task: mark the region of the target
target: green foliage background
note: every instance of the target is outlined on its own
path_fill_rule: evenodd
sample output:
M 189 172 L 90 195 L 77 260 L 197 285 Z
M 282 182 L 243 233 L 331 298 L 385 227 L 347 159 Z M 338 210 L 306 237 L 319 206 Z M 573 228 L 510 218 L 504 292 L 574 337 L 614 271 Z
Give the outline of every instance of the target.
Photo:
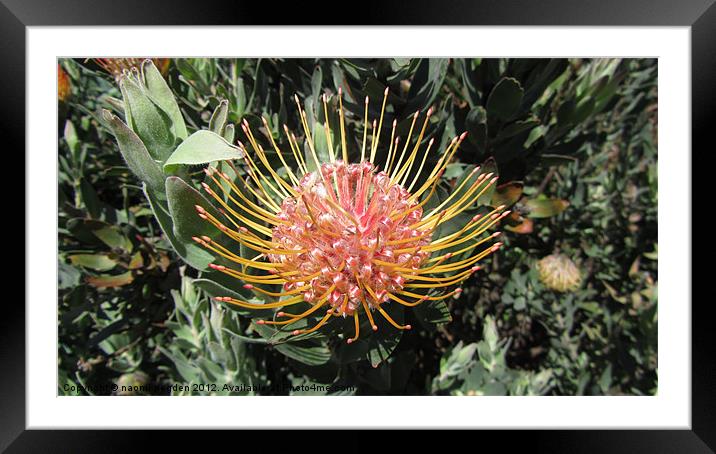
M 350 141 L 362 135 L 363 98 L 370 95 L 375 110 L 386 86 L 391 88 L 386 122 L 397 119 L 404 134 L 415 110 L 435 109 L 426 139 L 434 136 L 441 151 L 453 136 L 468 130 L 468 138 L 443 178 L 445 191 L 475 166 L 486 162 L 500 174 L 499 187 L 493 198 L 513 206 L 503 237 L 506 247 L 483 264 L 485 270 L 465 283 L 462 295 L 441 308 L 431 307 L 404 314 L 419 326 L 353 362 L 338 360 L 341 352 L 318 345 L 275 344 L 257 335 L 245 314 L 231 310 L 208 299 L 206 280 L 177 255 L 192 256 L 164 233 L 152 211 L 162 204 L 163 174 L 140 174 L 150 195 L 153 181 L 159 180 L 153 207 L 149 205 L 141 181 L 129 169 L 115 142 L 118 124 L 103 108 L 129 123 L 116 80 L 90 60 L 60 60 L 71 82 L 71 96 L 59 104 L 59 260 L 58 331 L 59 394 L 418 394 L 496 395 L 655 394 L 657 389 L 657 62 L 647 59 L 172 59 L 165 77 L 178 102 L 187 131 L 173 127 L 170 139 L 142 129 L 139 118 L 131 125 L 157 161 L 177 177 L 192 182 L 201 169 L 175 157 L 167 159 L 186 136 L 208 127 L 233 143 L 242 120 L 259 129 L 262 115 L 277 138 L 284 124 L 297 131 L 294 92 L 306 102 L 308 117 L 322 115 L 320 96 L 344 89 Z M 557 251 L 571 258 L 583 272 L 582 284 L 575 292 L 558 293 L 539 282 L 536 261 Z

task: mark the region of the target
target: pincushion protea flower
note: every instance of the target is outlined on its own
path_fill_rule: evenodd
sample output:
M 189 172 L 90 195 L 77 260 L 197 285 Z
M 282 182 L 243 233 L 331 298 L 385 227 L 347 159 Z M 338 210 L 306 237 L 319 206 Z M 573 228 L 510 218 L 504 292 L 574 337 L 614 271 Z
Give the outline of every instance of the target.
M 573 291 L 579 288 L 581 281 L 581 274 L 579 269 L 572 260 L 561 254 L 552 254 L 541 259 L 537 264 L 537 268 L 539 277 L 543 284 L 549 288 L 560 292 Z
M 436 238 L 438 227 L 471 207 L 498 179 L 491 173 L 477 175 L 478 167 L 447 198 L 430 209 L 425 207 L 434 198 L 440 178 L 466 135 L 454 137 L 422 185 L 417 183 L 433 143 L 432 139 L 421 153 L 421 144 L 432 110 L 428 110 L 414 145 L 410 142 L 420 113 L 416 111 L 404 146 L 395 136 L 396 124 L 394 120 L 387 157 L 383 163 L 375 162 L 388 92 L 386 88 L 379 121 L 372 123 L 371 145 L 367 147 L 369 99 L 365 100 L 365 126 L 359 163 L 349 163 L 341 89 L 338 94 L 341 159 L 335 156 L 325 94 L 322 99 L 325 115 L 324 127 L 329 156 L 328 162 L 320 162 L 305 112 L 295 97 L 311 160 L 317 170 L 310 172 L 296 136 L 283 126 L 298 173 L 290 169 L 284 153 L 270 134 L 266 137 L 287 171 L 284 179 L 270 164 L 266 153 L 246 121 L 241 124 L 249 146 L 238 143 L 242 151 L 246 178 L 233 162 L 228 163 L 244 187 L 239 188 L 227 173 L 211 168 L 205 170 L 208 177 L 202 188 L 213 198 L 228 221 L 228 226 L 203 207 L 196 206 L 198 215 L 241 245 L 256 252 L 256 258 L 249 259 L 207 237 L 194 237 L 194 241 L 236 266 L 212 264 L 212 268 L 245 282 L 244 287 L 278 300 L 264 304 L 257 304 L 226 296 L 215 299 L 245 308 L 260 309 L 285 308 L 305 302 L 311 306 L 301 313 L 278 311 L 273 320 L 257 320 L 258 325 L 289 325 L 318 312 L 322 317 L 314 327 L 292 331 L 294 335 L 314 332 L 326 324 L 331 317 L 353 317 L 356 331 L 346 342 L 351 343 L 360 336 L 360 318 L 366 316 L 373 330 L 378 330 L 374 317 L 381 316 L 399 331 L 412 328 L 396 322 L 383 308 L 387 303 L 412 307 L 427 301 L 440 301 L 460 293 L 460 284 L 479 269 L 478 262 L 500 248 L 502 243 L 491 243 L 500 234 L 482 235 L 508 214 L 502 205 L 485 214 L 475 216 L 457 231 Z M 476 248 L 477 252 L 462 260 L 451 260 Z M 281 284 L 282 292 L 273 292 L 265 287 Z M 247 272 L 247 268 L 255 269 L 258 274 Z

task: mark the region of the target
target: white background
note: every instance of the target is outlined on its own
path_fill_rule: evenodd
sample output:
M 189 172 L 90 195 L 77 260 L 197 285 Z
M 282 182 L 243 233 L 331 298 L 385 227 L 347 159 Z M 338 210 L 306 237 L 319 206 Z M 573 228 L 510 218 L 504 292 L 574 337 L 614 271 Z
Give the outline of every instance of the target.
M 690 269 L 690 170 L 691 152 L 690 129 L 690 27 L 632 28 L 401 27 L 323 28 L 214 27 L 208 28 L 110 27 L 29 27 L 27 33 L 27 169 L 33 173 L 26 179 L 28 243 L 26 320 L 27 352 L 27 428 L 184 427 L 505 427 L 539 428 L 546 427 L 651 427 L 690 428 L 690 316 L 691 312 Z M 56 58 L 64 56 L 225 56 L 229 57 L 310 56 L 383 56 L 509 57 L 546 56 L 659 57 L 659 66 L 659 275 L 658 396 L 566 397 L 176 397 L 57 397 L 57 216 Z

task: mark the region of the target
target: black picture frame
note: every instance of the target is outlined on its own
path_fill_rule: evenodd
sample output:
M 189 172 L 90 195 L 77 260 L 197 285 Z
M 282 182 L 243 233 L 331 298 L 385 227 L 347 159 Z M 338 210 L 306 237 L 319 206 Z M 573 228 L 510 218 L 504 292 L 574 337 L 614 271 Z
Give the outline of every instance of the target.
M 709 155 L 713 150 L 711 117 L 716 108 L 716 7 L 713 0 L 668 1 L 664 0 L 582 0 L 497 0 L 438 2 L 364 2 L 347 7 L 327 2 L 294 2 L 274 5 L 263 2 L 210 2 L 126 0 L 122 2 L 75 0 L 0 0 L 0 63 L 0 83 L 3 99 L 0 104 L 2 140 L 17 162 L 9 163 L 20 180 L 14 187 L 25 187 L 24 176 L 28 175 L 21 150 L 25 149 L 25 89 L 26 27 L 46 25 L 308 25 L 464 25 L 487 26 L 510 25 L 590 26 L 691 26 L 692 102 L 692 149 Z M 711 298 L 694 298 L 692 306 L 692 417 L 690 430 L 638 430 L 520 431 L 518 437 L 499 431 L 482 431 L 477 438 L 483 448 L 494 442 L 514 448 L 541 449 L 553 452 L 714 452 L 716 448 L 716 361 Z M 0 449 L 10 452 L 80 452 L 89 451 L 126 452 L 137 447 L 164 446 L 167 439 L 195 438 L 207 440 L 204 436 L 175 432 L 155 436 L 144 431 L 56 431 L 26 430 L 25 375 L 25 306 L 7 291 L 0 321 L 0 388 Z M 274 445 L 272 434 L 241 438 L 240 447 Z M 400 443 L 403 449 L 409 449 L 418 439 L 409 433 L 388 437 Z M 355 436 L 335 431 L 335 439 L 343 439 L 342 445 L 358 449 L 349 441 Z M 17 273 L 19 267 L 16 259 L 6 273 Z M 32 239 L 25 236 L 25 244 Z

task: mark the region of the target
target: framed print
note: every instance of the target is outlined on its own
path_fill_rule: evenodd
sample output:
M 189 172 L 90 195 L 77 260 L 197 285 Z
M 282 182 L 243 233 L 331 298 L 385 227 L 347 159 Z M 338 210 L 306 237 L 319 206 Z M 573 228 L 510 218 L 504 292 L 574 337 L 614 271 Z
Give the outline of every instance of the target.
M 708 299 L 691 298 L 692 181 L 709 181 L 692 177 L 692 149 L 707 149 L 708 113 L 713 112 L 715 6 L 710 2 L 605 4 L 552 2 L 537 9 L 530 2 L 414 4 L 409 11 L 390 3 L 332 23 L 319 4 L 313 17 L 290 6 L 280 14 L 246 3 L 197 11 L 192 5 L 114 5 L 75 1 L 62 5 L 5 1 L 0 11 L 3 35 L 4 132 L 13 150 L 24 150 L 25 226 L 25 305 L 8 303 L 3 320 L 3 447 L 14 453 L 67 446 L 79 451 L 108 445 L 121 452 L 137 444 L 139 435 L 104 429 L 477 429 L 499 441 L 501 429 L 521 429 L 520 445 L 566 451 L 665 450 L 708 452 L 714 449 L 714 368 Z

